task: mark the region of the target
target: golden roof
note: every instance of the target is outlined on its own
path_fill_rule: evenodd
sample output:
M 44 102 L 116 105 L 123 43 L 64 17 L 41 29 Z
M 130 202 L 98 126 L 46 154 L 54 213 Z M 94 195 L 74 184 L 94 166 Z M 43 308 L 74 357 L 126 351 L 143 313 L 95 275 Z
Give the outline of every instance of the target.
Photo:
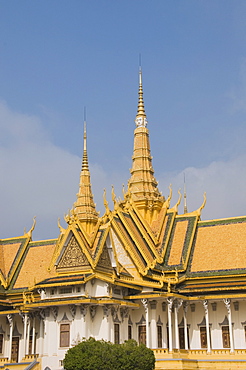
M 171 191 L 166 201 L 159 191 L 153 170 L 148 130 L 143 98 L 142 73 L 140 68 L 139 79 L 138 108 L 136 118 L 136 128 L 134 132 L 134 145 L 131 174 L 123 201 L 118 201 L 112 189 L 114 208 L 111 212 L 105 198 L 106 213 L 102 218 L 98 217 L 92 193 L 87 151 L 86 123 L 84 127 L 84 147 L 78 195 L 73 209 L 67 217 L 68 225 L 66 229 L 60 228 L 61 233 L 58 239 L 32 243 L 31 236 L 34 224 L 30 232 L 19 238 L 0 240 L 0 279 L 2 292 L 6 292 L 6 296 L 26 290 L 34 291 L 37 296 L 37 287 L 62 285 L 83 284 L 94 277 L 111 283 L 129 287 L 140 291 L 143 286 L 155 289 L 155 293 L 161 294 L 178 293 L 204 293 L 211 289 L 216 296 L 216 281 L 219 281 L 220 288 L 228 291 L 243 289 L 243 280 L 246 275 L 246 217 L 206 221 L 200 221 L 200 213 L 206 202 L 206 196 L 201 207 L 196 211 L 187 214 L 187 206 L 183 215 L 178 215 L 178 207 L 181 199 L 181 195 L 176 205 L 170 209 Z
M 219 223 L 212 226 L 206 226 L 205 222 L 202 226 L 198 228 L 196 240 L 194 248 L 193 257 L 191 263 L 191 272 L 210 271 L 238 269 L 246 268 L 246 256 L 245 252 L 246 248 L 246 222 L 235 223 L 235 218 L 233 222 L 221 224 Z

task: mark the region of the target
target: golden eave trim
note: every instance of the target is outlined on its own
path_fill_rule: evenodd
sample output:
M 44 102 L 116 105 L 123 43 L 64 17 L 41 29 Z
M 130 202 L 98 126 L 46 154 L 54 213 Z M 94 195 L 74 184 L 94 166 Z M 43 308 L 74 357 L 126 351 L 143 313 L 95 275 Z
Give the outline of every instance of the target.
M 19 309 L 17 310 L 12 310 L 4 311 L 0 311 L 0 316 L 12 314 L 17 314 L 15 313 L 19 314 L 20 310 Z
M 116 235 L 120 240 L 123 245 L 123 247 L 133 263 L 135 265 L 136 271 L 139 277 L 141 277 L 141 275 L 144 275 L 145 268 L 141 266 L 138 260 L 138 256 L 136 252 L 129 246 L 128 241 L 125 237 L 121 231 L 121 230 L 117 223 L 113 218 L 111 222 L 114 231 Z
M 131 229 L 128 225 L 123 216 L 121 211 L 119 210 L 117 213 L 121 221 L 129 234 L 131 238 L 134 242 L 136 246 L 140 251 L 141 254 L 145 261 L 147 266 L 143 269 L 142 267 L 141 269 L 141 273 L 142 275 L 146 275 L 146 269 L 149 270 L 147 269 L 151 268 L 154 260 L 153 261 L 149 261 L 149 259 L 147 255 L 139 243 L 137 238 L 135 236 Z M 149 245 L 146 239 L 146 243 L 148 246 L 149 248 Z
M 188 276 L 185 277 L 185 280 L 190 280 L 188 281 L 197 280 L 206 281 L 208 278 L 209 280 L 214 279 L 216 282 L 216 280 L 221 281 L 221 279 L 225 280 L 233 278 L 235 279 L 239 279 L 243 277 L 246 277 L 246 272 L 245 274 L 241 274 L 235 275 L 236 274 L 230 275 L 223 275 L 205 276 L 196 276 L 192 277 Z M 194 274 L 198 272 L 193 272 Z M 206 271 L 203 272 L 206 273 Z
M 108 234 L 109 234 L 109 227 L 107 227 L 105 232 L 103 236 L 101 242 L 100 240 L 100 245 L 99 250 L 93 262 L 92 261 L 93 265 L 93 268 L 97 268 L 96 267 L 98 263 L 104 248 Z
M 132 206 L 132 211 L 130 208 L 129 213 L 130 214 L 137 227 L 144 238 L 148 246 L 151 250 L 157 262 L 160 263 L 162 262 L 162 259 L 155 246 L 157 245 L 158 241 L 158 239 L 154 237 L 153 233 L 151 229 L 147 223 L 138 211 L 136 207 Z M 152 264 L 153 261 L 148 261 L 148 265 Z

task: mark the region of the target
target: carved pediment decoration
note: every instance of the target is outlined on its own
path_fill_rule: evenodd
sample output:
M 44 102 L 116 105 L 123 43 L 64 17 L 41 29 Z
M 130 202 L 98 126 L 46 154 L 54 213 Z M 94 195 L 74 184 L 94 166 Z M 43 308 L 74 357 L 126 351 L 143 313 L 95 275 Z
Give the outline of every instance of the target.
M 73 235 L 69 241 L 69 242 L 61 258 L 57 267 L 58 268 L 65 268 L 78 267 L 82 266 L 89 265 L 88 259 L 82 251 L 74 235 Z
M 107 268 L 111 267 L 109 268 L 113 267 L 111 266 L 111 262 L 108 251 L 106 247 L 106 245 L 103 249 L 103 250 L 99 259 L 98 266 Z

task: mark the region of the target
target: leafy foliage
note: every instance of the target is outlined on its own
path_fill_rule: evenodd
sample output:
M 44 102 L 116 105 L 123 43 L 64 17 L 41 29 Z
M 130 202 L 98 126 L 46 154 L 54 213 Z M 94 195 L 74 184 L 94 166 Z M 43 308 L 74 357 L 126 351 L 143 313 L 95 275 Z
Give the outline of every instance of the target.
M 102 341 L 97 341 L 93 338 L 89 338 L 88 340 L 84 340 L 74 347 L 69 349 L 65 355 L 64 364 L 64 369 L 67 370 L 138 370 L 153 370 L 155 367 L 155 359 L 153 351 L 149 349 L 143 344 L 138 345 L 136 341 L 132 340 L 128 340 L 123 344 L 113 344 L 109 342 Z

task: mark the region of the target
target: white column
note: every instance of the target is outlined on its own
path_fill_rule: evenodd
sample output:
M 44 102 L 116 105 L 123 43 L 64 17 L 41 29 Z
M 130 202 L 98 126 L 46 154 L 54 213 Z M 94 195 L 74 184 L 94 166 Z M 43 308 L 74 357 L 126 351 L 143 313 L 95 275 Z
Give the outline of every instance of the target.
M 180 350 L 179 340 L 179 336 L 178 319 L 178 314 L 179 308 L 180 308 L 182 304 L 182 300 L 177 300 L 174 302 L 174 306 L 175 322 L 175 337 L 176 349 Z
M 155 300 L 151 301 L 150 300 L 151 318 L 151 328 L 150 332 L 151 336 L 151 342 L 150 344 L 151 348 L 157 348 L 157 322 L 156 313 L 157 301 Z
M 86 338 L 87 340 L 87 334 L 86 321 L 87 307 L 86 305 L 81 305 L 80 307 L 82 319 L 82 326 L 81 335 L 81 339 Z
M 24 332 L 23 336 L 24 344 L 24 356 L 26 353 L 26 347 L 27 331 L 27 315 L 25 312 L 24 317 Z
M 42 309 L 39 313 L 40 317 L 40 321 L 39 338 L 39 346 L 38 350 L 39 356 L 41 356 L 43 355 L 44 339 L 45 327 L 44 329 L 45 315 L 45 311 L 43 310 Z
M 128 340 L 128 324 L 129 312 L 129 308 L 127 307 L 121 307 L 120 310 L 121 321 L 122 321 L 120 333 L 120 343 L 124 343 L 125 340 Z
M 168 308 L 168 327 L 169 341 L 168 345 L 169 349 L 169 352 L 172 352 L 173 348 L 172 343 L 172 310 L 173 300 L 174 300 L 173 298 L 169 298 L 168 300 L 167 298 Z
M 28 355 L 29 353 L 29 348 L 30 332 L 30 318 L 27 314 L 27 331 L 26 344 L 26 348 L 25 355 Z
M 231 314 L 230 299 L 224 299 L 224 303 L 227 309 L 228 313 L 228 320 L 229 328 L 230 344 L 230 352 L 233 353 L 234 351 L 234 340 L 233 336 L 232 319 Z
M 210 335 L 209 324 L 209 319 L 208 306 L 208 302 L 209 301 L 205 300 L 204 299 L 203 304 L 205 312 L 206 328 L 207 344 L 207 353 L 210 353 L 211 351 Z
M 190 349 L 188 347 L 188 338 L 187 321 L 187 316 L 188 306 L 187 302 L 185 302 L 183 303 L 183 307 L 184 323 L 184 334 L 185 346 L 185 350 L 186 350 Z
M 150 348 L 150 339 L 149 322 L 149 315 L 148 300 L 146 299 L 142 299 L 141 301 L 143 305 L 145 310 L 146 322 L 146 347 Z
M 32 336 L 32 348 L 31 350 L 33 355 L 35 351 L 35 339 L 36 341 L 35 334 L 35 328 L 36 320 L 34 315 L 33 317 L 33 321 Z M 35 313 L 34 314 L 35 316 Z
M 10 329 L 9 340 L 9 354 L 8 358 L 10 362 L 11 360 L 12 349 L 12 345 L 13 329 L 13 315 L 9 314 L 11 315 L 7 315 L 7 317 L 9 324 Z
M 103 306 L 103 319 L 106 323 L 107 327 L 107 340 L 110 341 L 111 339 L 111 333 L 110 322 L 110 318 L 111 308 L 108 306 Z

